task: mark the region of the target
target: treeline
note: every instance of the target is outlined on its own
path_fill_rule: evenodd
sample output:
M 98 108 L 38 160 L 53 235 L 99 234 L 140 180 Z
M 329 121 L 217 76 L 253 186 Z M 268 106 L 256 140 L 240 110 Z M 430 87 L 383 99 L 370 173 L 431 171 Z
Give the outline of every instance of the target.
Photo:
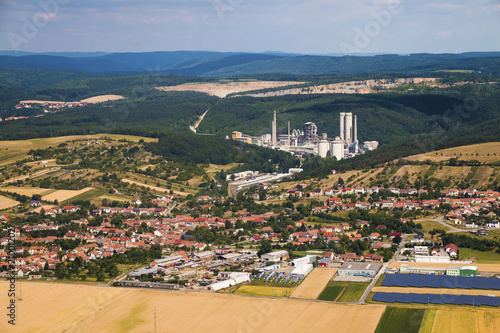
M 168 133 L 159 137 L 159 142 L 145 144 L 145 149 L 157 155 L 162 156 L 171 161 L 180 161 L 185 163 L 194 162 L 198 164 L 209 163 L 226 165 L 232 163 L 242 163 L 245 170 L 258 170 L 264 172 L 288 171 L 288 169 L 300 165 L 298 159 L 287 153 L 275 150 L 272 150 L 237 142 L 232 140 L 224 140 L 219 138 L 208 136 L 201 136 L 185 133 Z

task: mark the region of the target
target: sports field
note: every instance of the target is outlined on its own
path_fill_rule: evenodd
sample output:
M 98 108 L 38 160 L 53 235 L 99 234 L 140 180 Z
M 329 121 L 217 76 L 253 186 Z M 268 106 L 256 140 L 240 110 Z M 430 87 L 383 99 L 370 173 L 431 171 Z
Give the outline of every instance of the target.
M 328 283 L 332 278 L 338 269 L 336 268 L 315 268 L 304 280 L 296 289 L 291 296 L 292 298 L 309 299 L 317 299 Z
M 0 210 L 6 209 L 17 205 L 19 204 L 19 202 L 9 198 L 8 197 L 0 196 Z
M 0 332 L 169 332 L 329 332 L 333 327 L 340 332 L 374 332 L 386 307 L 382 305 L 343 305 L 321 302 L 285 299 L 271 299 L 225 294 L 148 290 L 57 284 L 24 282 L 20 288 L 22 300 L 16 301 L 16 326 L 9 326 L 4 317 L 0 322 Z M 8 304 L 9 300 L 6 292 L 0 292 L 0 304 Z M 8 284 L 2 281 L 0 285 L 0 290 L 6 291 Z
M 92 187 L 88 187 L 81 190 L 58 190 L 55 192 L 42 196 L 43 201 L 44 200 L 51 201 L 57 200 L 60 202 L 67 200 L 82 194 L 93 189 Z

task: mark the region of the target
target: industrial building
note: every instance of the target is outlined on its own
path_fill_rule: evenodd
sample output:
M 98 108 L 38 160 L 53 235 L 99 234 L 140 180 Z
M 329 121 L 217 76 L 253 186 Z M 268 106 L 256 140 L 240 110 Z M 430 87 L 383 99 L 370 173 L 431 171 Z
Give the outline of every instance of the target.
M 478 267 L 474 266 L 465 266 L 460 269 L 460 276 L 477 276 L 478 272 Z
M 444 274 L 446 270 L 445 268 L 427 267 L 413 267 L 408 264 L 402 264 L 399 269 L 399 273 L 404 274 L 416 274 L 429 275 L 433 275 Z
M 380 263 L 368 262 L 346 262 L 338 269 L 337 273 L 340 275 L 363 276 L 369 276 L 373 277 L 379 269 L 381 265 Z
M 415 258 L 415 262 L 428 263 L 450 263 L 450 257 L 446 255 L 447 256 L 443 256 L 435 255 L 437 256 L 425 255 L 416 255 Z
M 239 272 L 231 272 L 228 279 L 211 284 L 206 289 L 216 291 L 230 287 L 239 284 L 246 282 L 250 282 L 250 275 L 249 273 Z
M 297 155 L 318 155 L 322 157 L 333 156 L 338 160 L 355 156 L 375 149 L 379 146 L 377 141 L 364 141 L 363 145 L 360 145 L 358 140 L 357 117 L 350 112 L 340 112 L 340 131 L 339 136 L 334 136 L 333 139 L 328 139 L 327 133 L 323 133 L 319 137 L 317 124 L 310 122 L 306 122 L 303 129 L 290 129 L 290 122 L 288 122 L 288 134 L 278 134 L 277 127 L 277 114 L 274 110 L 271 125 L 271 133 L 257 137 L 249 136 L 237 131 L 232 131 L 232 139 L 250 144 L 268 147 L 285 151 Z
M 264 254 L 261 255 L 261 259 L 264 260 L 271 262 L 278 262 L 289 259 L 289 255 L 288 251 L 282 250 L 278 250 L 280 251 L 276 251 Z

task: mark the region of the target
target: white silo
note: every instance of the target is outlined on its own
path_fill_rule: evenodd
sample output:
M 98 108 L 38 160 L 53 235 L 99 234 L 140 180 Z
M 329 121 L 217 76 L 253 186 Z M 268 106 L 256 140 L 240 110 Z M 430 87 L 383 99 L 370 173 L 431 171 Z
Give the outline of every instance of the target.
M 318 152 L 319 156 L 323 158 L 327 156 L 329 148 L 329 143 L 327 139 L 327 135 L 328 134 L 324 133 L 322 134 L 322 138 L 318 144 Z
M 336 157 L 337 160 L 340 160 L 344 158 L 344 143 L 342 139 L 338 136 L 337 136 L 333 142 L 332 140 L 331 147 L 331 155 Z

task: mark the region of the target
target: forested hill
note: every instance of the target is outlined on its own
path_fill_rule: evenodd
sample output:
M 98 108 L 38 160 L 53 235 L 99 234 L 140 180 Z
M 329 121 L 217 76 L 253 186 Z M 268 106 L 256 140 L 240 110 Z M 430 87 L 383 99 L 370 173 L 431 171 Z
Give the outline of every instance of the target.
M 27 54 L 5 53 L 0 56 L 0 68 L 19 68 L 61 70 L 74 70 L 92 73 L 158 73 L 182 75 L 228 77 L 237 75 L 275 73 L 302 75 L 307 75 L 375 73 L 425 73 L 441 70 L 467 70 L 487 73 L 500 74 L 500 52 L 479 52 L 456 54 L 425 54 L 395 55 L 391 54 L 368 56 L 347 55 L 343 56 L 292 55 L 261 53 L 231 53 L 200 51 L 175 51 L 167 52 L 94 54 L 87 55 L 66 53 L 58 54 Z

